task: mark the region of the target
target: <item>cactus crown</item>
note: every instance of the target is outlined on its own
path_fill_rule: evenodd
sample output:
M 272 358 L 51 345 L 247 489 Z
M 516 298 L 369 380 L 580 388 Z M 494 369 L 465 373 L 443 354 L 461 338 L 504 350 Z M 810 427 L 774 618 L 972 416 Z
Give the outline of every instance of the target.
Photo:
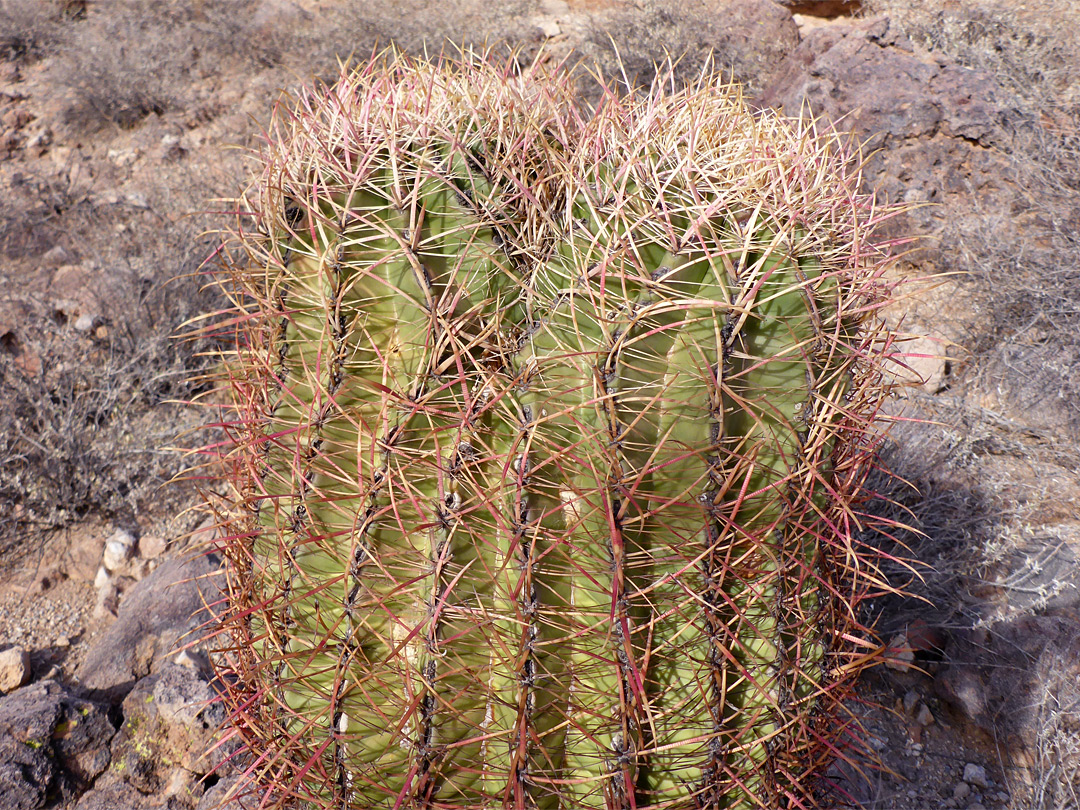
M 567 76 L 534 66 L 521 72 L 480 57 L 430 63 L 385 54 L 279 112 L 236 233 L 242 259 L 229 272 L 240 349 L 224 370 L 237 416 L 228 463 L 235 494 L 222 547 L 230 562 L 220 664 L 234 723 L 255 755 L 248 774 L 270 802 L 298 796 L 325 808 L 759 808 L 815 806 L 825 765 L 844 749 L 842 701 L 859 666 L 857 606 L 872 579 L 873 555 L 856 545 L 857 509 L 874 444 L 891 338 L 876 317 L 888 248 L 871 237 L 884 212 L 862 195 L 839 137 L 769 114 L 751 114 L 736 88 L 706 76 L 690 88 L 622 99 L 609 92 L 591 117 L 576 111 Z

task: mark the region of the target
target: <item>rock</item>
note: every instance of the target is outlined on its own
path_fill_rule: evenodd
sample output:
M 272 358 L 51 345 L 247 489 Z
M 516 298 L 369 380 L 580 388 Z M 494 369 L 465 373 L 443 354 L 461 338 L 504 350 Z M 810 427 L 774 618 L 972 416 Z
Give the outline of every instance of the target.
M 183 147 L 181 137 L 174 134 L 167 134 L 161 137 L 159 155 L 161 159 L 168 160 L 174 160 L 184 156 L 188 150 Z
M 561 33 L 561 29 L 557 21 L 553 19 L 545 17 L 539 17 L 534 20 L 534 24 L 544 38 L 552 38 L 557 36 Z
M 984 767 L 973 763 L 966 763 L 963 772 L 963 781 L 968 784 L 983 789 L 989 787 L 989 781 Z
M 908 644 L 906 633 L 897 633 L 890 640 L 885 653 L 885 666 L 892 670 L 904 672 L 909 670 L 914 663 L 914 652 Z
M 970 786 L 966 781 L 961 781 L 956 784 L 953 791 L 953 798 L 960 801 L 966 798 L 970 793 Z
M 138 548 L 140 557 L 147 560 L 157 558 L 163 554 L 167 545 L 165 538 L 163 536 L 155 534 L 146 534 L 139 537 Z
M 861 10 L 863 0 L 777 0 L 785 6 L 797 10 L 803 14 L 821 18 L 830 18 L 851 15 Z
M 0 651 L 0 693 L 8 693 L 22 686 L 30 679 L 30 662 L 29 655 L 25 649 L 17 645 Z
M 893 220 L 883 231 L 895 235 L 917 233 L 924 237 L 913 257 L 943 265 L 952 240 L 937 238 L 964 222 L 967 227 L 980 219 L 1001 239 L 1018 240 L 1023 226 L 1013 215 L 1028 210 L 1009 164 L 1009 152 L 1017 127 L 1030 124 L 1013 97 L 987 72 L 967 68 L 943 56 L 915 50 L 889 18 L 881 16 L 811 29 L 781 67 L 776 78 L 757 101 L 797 115 L 806 105 L 813 113 L 838 122 L 864 144 L 864 154 L 874 153 L 864 167 L 865 186 L 890 200 L 930 203 Z M 930 385 L 940 384 L 939 368 L 930 364 L 918 371 L 930 377 Z
M 136 544 L 135 538 L 128 532 L 122 529 L 117 529 L 106 542 L 103 554 L 103 566 L 110 571 L 116 571 L 123 567 L 132 554 Z
M 925 727 L 933 724 L 935 720 L 934 716 L 929 708 L 926 704 L 921 704 L 915 716 L 916 722 L 921 726 Z
M 123 780 L 120 776 L 111 769 L 94 784 L 92 789 L 81 796 L 74 810 L 152 810 L 188 810 L 190 803 L 167 799 L 163 802 L 158 796 L 144 796 L 137 788 Z
M 49 301 L 53 311 L 70 321 L 76 320 L 80 315 L 87 315 L 93 320 L 102 316 L 101 303 L 97 292 L 100 284 L 100 275 L 96 269 L 77 264 L 59 266 L 51 279 L 49 287 Z
M 64 247 L 60 245 L 55 245 L 43 254 L 41 258 L 41 264 L 45 267 L 57 267 L 71 263 L 72 257 Z
M 915 689 L 910 689 L 905 692 L 902 701 L 902 707 L 905 712 L 909 714 L 913 713 L 920 699 L 919 693 Z
M 935 678 L 935 688 L 939 695 L 962 714 L 965 719 L 976 724 L 982 724 L 986 717 L 986 685 L 981 676 L 973 667 L 951 666 Z
M 0 806 L 5 810 L 35 810 L 55 798 L 71 798 L 104 771 L 109 762 L 109 742 L 115 733 L 103 705 L 76 697 L 55 681 L 41 681 L 0 699 L 0 783 L 5 787 L 0 796 Z
M 239 799 L 234 796 L 226 802 L 225 800 L 229 795 L 230 791 L 235 790 L 241 778 L 237 776 L 231 776 L 217 781 L 213 786 L 207 789 L 197 805 L 196 810 L 245 810 Z
M 934 679 L 936 693 L 962 716 L 964 720 L 984 732 L 1010 741 L 1011 746 L 1033 750 L 1044 743 L 1044 731 L 1039 723 L 1039 713 L 1031 710 L 1033 701 L 1050 683 L 1058 700 L 1075 699 L 1080 678 L 1080 636 L 1075 619 L 1068 616 L 1028 616 L 996 624 L 990 632 L 983 628 L 952 632 L 946 651 L 946 665 Z
M 131 166 L 138 160 L 141 155 L 138 149 L 118 149 L 112 148 L 107 151 L 107 159 L 115 165 L 122 168 Z
M 158 672 L 139 681 L 123 702 L 124 722 L 112 743 L 113 768 L 128 782 L 144 793 L 156 793 L 170 790 L 174 793 L 191 786 L 194 781 L 213 767 L 215 753 L 206 756 L 224 716 L 223 706 L 214 700 L 215 694 L 207 682 L 194 670 L 169 663 Z M 178 772 L 183 785 L 175 785 Z
M 137 680 L 165 662 L 169 653 L 183 645 L 181 639 L 207 618 L 203 607 L 215 599 L 216 588 L 206 577 L 219 566 L 217 559 L 207 554 L 191 558 L 168 560 L 130 590 L 120 606 L 117 619 L 90 647 L 76 674 L 85 686 L 111 700 L 123 699 Z
M 97 596 L 93 613 L 94 618 L 101 619 L 110 616 L 114 618 L 118 616 L 119 606 L 119 590 L 111 578 L 105 581 L 103 585 L 98 588 L 97 592 Z

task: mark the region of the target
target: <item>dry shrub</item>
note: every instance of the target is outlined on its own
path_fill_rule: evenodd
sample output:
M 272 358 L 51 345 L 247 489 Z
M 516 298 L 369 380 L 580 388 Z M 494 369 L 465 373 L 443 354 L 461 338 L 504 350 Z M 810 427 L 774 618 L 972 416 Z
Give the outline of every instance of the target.
M 1055 810 L 1059 808 L 1080 807 L 1080 682 L 1062 673 L 1075 672 L 1080 648 L 1077 642 L 1070 651 L 1053 650 L 1048 654 L 1051 660 L 1039 661 L 1045 677 L 1031 707 L 1037 728 L 1036 745 L 1024 781 L 1030 796 L 1029 810 Z
M 222 64 L 240 68 L 240 73 L 276 64 L 280 56 L 273 37 L 264 37 L 249 24 L 257 4 L 254 0 L 186 0 L 164 3 L 154 0 L 114 0 L 110 3 L 91 7 L 86 19 L 66 30 L 56 81 L 74 90 L 74 99 L 67 113 L 68 121 L 91 129 L 106 122 L 128 130 L 148 116 L 186 105 L 192 84 L 222 72 Z
M 0 0 L 0 59 L 21 62 L 32 61 L 45 55 L 56 40 L 58 27 L 64 6 L 57 0 Z
M 16 557 L 34 547 L 33 539 L 91 514 L 104 518 L 131 520 L 151 508 L 158 510 L 183 494 L 160 488 L 182 468 L 181 455 L 167 448 L 175 444 L 177 432 L 195 423 L 196 415 L 173 400 L 186 400 L 199 392 L 196 377 L 206 363 L 201 353 L 208 343 L 177 340 L 177 329 L 187 320 L 217 306 L 215 294 L 205 287 L 199 267 L 212 250 L 211 240 L 199 235 L 203 223 L 193 218 L 166 219 L 120 206 L 97 207 L 85 205 L 69 207 L 55 225 L 69 230 L 73 238 L 107 227 L 114 236 L 109 252 L 96 254 L 103 268 L 93 291 L 103 307 L 90 332 L 78 331 L 62 312 L 40 302 L 33 306 L 15 351 L 0 352 L 0 384 L 6 392 L 0 419 L 0 557 Z M 146 223 L 117 232 L 117 222 L 138 222 L 139 217 L 156 219 L 151 230 Z M 29 368 L 23 359 L 30 352 L 40 360 L 40 370 Z

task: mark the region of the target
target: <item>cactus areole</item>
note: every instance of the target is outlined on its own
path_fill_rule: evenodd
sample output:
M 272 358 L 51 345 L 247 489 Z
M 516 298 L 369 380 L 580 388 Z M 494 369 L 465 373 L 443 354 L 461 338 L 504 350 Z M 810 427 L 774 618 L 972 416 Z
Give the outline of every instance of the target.
M 857 191 L 859 178 L 837 135 L 745 107 L 737 88 L 712 78 L 624 99 L 611 92 L 588 115 L 574 102 L 569 79 L 555 71 L 494 64 L 484 56 L 424 63 L 386 54 L 279 109 L 259 158 L 261 175 L 242 199 L 228 276 L 239 349 L 222 366 L 234 416 L 226 464 L 233 494 L 221 547 L 230 563 L 216 658 L 235 726 L 250 752 L 246 784 L 268 806 L 300 802 L 320 809 L 816 808 L 829 800 L 828 765 L 852 754 L 843 702 L 872 642 L 857 620 L 859 602 L 873 586 L 873 555 L 858 544 L 864 483 L 878 434 L 873 421 L 886 392 L 891 335 L 879 323 L 888 246 L 872 236 L 884 212 Z

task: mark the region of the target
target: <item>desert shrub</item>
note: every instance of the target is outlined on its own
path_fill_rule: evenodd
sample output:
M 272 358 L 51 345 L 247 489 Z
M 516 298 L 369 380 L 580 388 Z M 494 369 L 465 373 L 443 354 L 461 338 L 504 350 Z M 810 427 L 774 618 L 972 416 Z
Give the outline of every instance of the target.
M 0 0 L 0 60 L 29 61 L 42 57 L 56 40 L 58 27 L 64 6 L 56 0 Z
M 57 227 L 66 227 L 76 236 L 110 224 L 114 238 L 108 250 L 94 254 L 102 269 L 92 289 L 103 306 L 90 331 L 78 330 L 64 314 L 40 303 L 33 309 L 18 337 L 0 355 L 0 385 L 6 393 L 0 415 L 0 556 L 18 556 L 35 546 L 34 539 L 91 514 L 104 518 L 133 518 L 150 509 L 159 509 L 185 495 L 161 486 L 183 468 L 183 457 L 174 448 L 178 432 L 196 425 L 199 416 L 179 403 L 198 394 L 208 340 L 179 340 L 178 331 L 186 321 L 217 306 L 214 290 L 207 288 L 199 266 L 214 248 L 211 238 L 199 235 L 204 224 L 195 217 L 168 219 L 111 205 L 108 210 L 75 206 L 58 215 Z M 116 232 L 117 220 L 137 225 Z M 37 368 L 24 360 L 30 353 L 38 359 Z M 139 217 L 157 221 L 139 223 Z
M 250 24 L 256 4 L 253 0 L 216 0 L 210 4 L 189 0 L 161 4 L 153 0 L 119 0 L 91 8 L 84 21 L 67 29 L 56 80 L 74 90 L 74 99 L 66 114 L 69 121 L 91 128 L 106 122 L 128 130 L 151 114 L 159 115 L 185 103 L 191 84 L 221 72 L 223 61 L 233 65 L 238 60 L 247 70 L 276 64 L 280 56 L 274 36 L 264 36 Z

